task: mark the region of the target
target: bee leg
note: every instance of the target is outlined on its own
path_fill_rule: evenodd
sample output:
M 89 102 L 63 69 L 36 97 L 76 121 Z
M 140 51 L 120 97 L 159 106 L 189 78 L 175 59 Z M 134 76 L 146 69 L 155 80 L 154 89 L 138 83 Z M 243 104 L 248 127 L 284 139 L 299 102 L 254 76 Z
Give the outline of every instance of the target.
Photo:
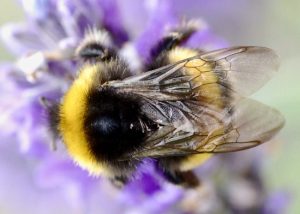
M 184 22 L 176 28 L 173 29 L 160 40 L 154 48 L 152 48 L 151 53 L 152 58 L 155 59 L 160 56 L 163 52 L 168 51 L 180 45 L 188 39 L 189 39 L 192 34 L 199 29 L 200 24 L 196 21 L 191 20 L 193 21 L 185 22 Z
M 48 117 L 48 120 L 51 138 L 50 145 L 51 150 L 56 151 L 57 149 L 57 140 L 59 137 L 58 125 L 59 123 L 59 105 L 57 102 L 53 101 L 50 100 L 45 97 L 40 97 L 40 103 L 44 108 Z
M 104 46 L 104 45 L 96 43 L 90 43 L 83 47 L 77 52 L 77 56 L 85 62 L 93 63 L 100 62 L 106 62 L 113 59 L 117 59 L 117 57 L 118 57 L 116 52 L 113 48 L 107 47 Z
M 120 188 L 124 187 L 127 183 L 128 182 L 128 178 L 124 176 L 115 176 L 111 178 L 110 177 L 110 181 L 115 187 Z
M 118 54 L 117 50 L 113 44 L 112 45 L 112 40 L 108 32 L 102 29 L 90 29 L 86 34 L 83 40 L 76 50 L 75 54 L 83 63 L 90 64 L 103 64 L 105 68 L 102 72 L 102 81 L 105 82 L 113 80 L 120 80 L 130 76 L 132 72 L 127 62 Z
M 167 170 L 163 172 L 163 173 L 166 179 L 170 182 L 177 185 L 181 185 L 188 188 L 193 188 L 199 186 L 200 183 L 199 180 L 193 171 L 189 170 L 191 171 L 169 171 Z
M 83 60 L 85 62 L 93 63 L 100 62 L 106 62 L 113 59 L 117 59 L 118 58 L 117 53 L 112 43 L 112 40 L 108 32 L 102 29 L 99 29 L 93 28 L 88 30 L 83 40 L 76 50 L 76 56 Z

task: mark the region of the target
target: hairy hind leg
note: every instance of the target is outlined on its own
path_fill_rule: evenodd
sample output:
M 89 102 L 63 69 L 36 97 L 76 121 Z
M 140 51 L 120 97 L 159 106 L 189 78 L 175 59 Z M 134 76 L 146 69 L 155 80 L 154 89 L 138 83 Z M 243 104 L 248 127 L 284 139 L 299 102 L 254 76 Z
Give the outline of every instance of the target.
M 151 50 L 151 55 L 153 59 L 155 59 L 160 56 L 163 52 L 171 50 L 178 46 L 179 46 L 184 42 L 189 39 L 191 35 L 199 29 L 199 23 L 196 21 L 191 20 L 193 21 L 186 22 L 182 22 L 178 27 L 174 28 L 163 37 Z

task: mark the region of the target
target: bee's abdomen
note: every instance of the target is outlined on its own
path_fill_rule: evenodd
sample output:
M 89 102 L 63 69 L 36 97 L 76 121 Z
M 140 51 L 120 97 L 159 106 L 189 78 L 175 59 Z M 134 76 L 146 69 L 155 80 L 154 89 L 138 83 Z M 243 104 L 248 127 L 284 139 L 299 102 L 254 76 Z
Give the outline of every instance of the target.
M 141 115 L 140 107 L 138 99 L 128 94 L 123 94 L 117 93 L 111 88 L 101 88 L 103 89 L 91 91 L 88 97 L 88 108 L 84 119 L 85 135 L 88 140 L 91 153 L 97 158 L 103 160 L 115 160 L 123 155 L 131 152 L 137 149 L 141 146 L 146 134 L 144 130 L 143 124 L 146 123 L 143 115 Z

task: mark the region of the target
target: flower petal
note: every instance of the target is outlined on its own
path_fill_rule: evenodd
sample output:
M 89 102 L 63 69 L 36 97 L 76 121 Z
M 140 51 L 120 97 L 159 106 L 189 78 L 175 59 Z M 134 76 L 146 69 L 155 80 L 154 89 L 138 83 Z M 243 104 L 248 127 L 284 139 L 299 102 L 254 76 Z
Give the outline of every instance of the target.
M 207 25 L 202 20 L 200 23 L 199 30 L 192 34 L 191 36 L 185 44 L 188 47 L 195 48 L 199 48 L 206 51 L 214 50 L 224 48 L 228 46 L 227 42 L 223 39 L 215 35 Z
M 97 13 L 101 8 L 94 3 L 90 1 L 82 0 L 63 0 L 57 2 L 57 6 L 61 21 L 62 24 L 68 36 L 76 38 L 82 38 L 87 29 L 91 27 L 100 27 L 100 17 L 99 12 Z
M 156 44 L 163 35 L 165 33 L 166 29 L 176 25 L 178 22 L 178 20 L 172 6 L 173 6 L 172 1 L 168 0 L 164 0 L 160 1 L 154 0 L 156 1 L 145 1 L 149 4 L 144 5 L 148 10 L 149 15 L 149 19 L 144 31 L 140 34 L 135 43 L 136 48 L 141 58 L 146 62 L 151 61 L 151 56 L 150 52 L 152 47 Z
M 0 30 L 0 35 L 3 42 L 11 52 L 17 56 L 20 56 L 30 52 L 41 50 L 45 49 L 46 47 L 44 43 L 40 38 L 38 32 L 29 25 L 24 23 L 22 24 L 10 24 L 3 26 Z
M 97 0 L 98 4 L 101 9 L 102 13 L 102 26 L 108 30 L 111 34 L 116 44 L 116 45 L 120 46 L 129 39 L 126 31 L 124 28 L 119 8 L 116 0 Z

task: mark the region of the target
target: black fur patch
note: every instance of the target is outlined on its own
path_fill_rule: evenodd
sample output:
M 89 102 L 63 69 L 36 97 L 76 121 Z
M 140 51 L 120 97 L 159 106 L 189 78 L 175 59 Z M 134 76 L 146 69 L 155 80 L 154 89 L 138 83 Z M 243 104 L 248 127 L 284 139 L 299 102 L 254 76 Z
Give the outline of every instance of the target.
M 88 139 L 91 152 L 100 160 L 113 161 L 118 159 L 123 155 L 133 151 L 141 147 L 147 134 L 145 128 L 151 124 L 150 120 L 145 117 L 141 112 L 138 98 L 122 93 L 116 93 L 114 89 L 106 87 L 93 90 L 89 93 L 88 100 L 88 108 L 84 120 L 84 126 L 86 135 Z

